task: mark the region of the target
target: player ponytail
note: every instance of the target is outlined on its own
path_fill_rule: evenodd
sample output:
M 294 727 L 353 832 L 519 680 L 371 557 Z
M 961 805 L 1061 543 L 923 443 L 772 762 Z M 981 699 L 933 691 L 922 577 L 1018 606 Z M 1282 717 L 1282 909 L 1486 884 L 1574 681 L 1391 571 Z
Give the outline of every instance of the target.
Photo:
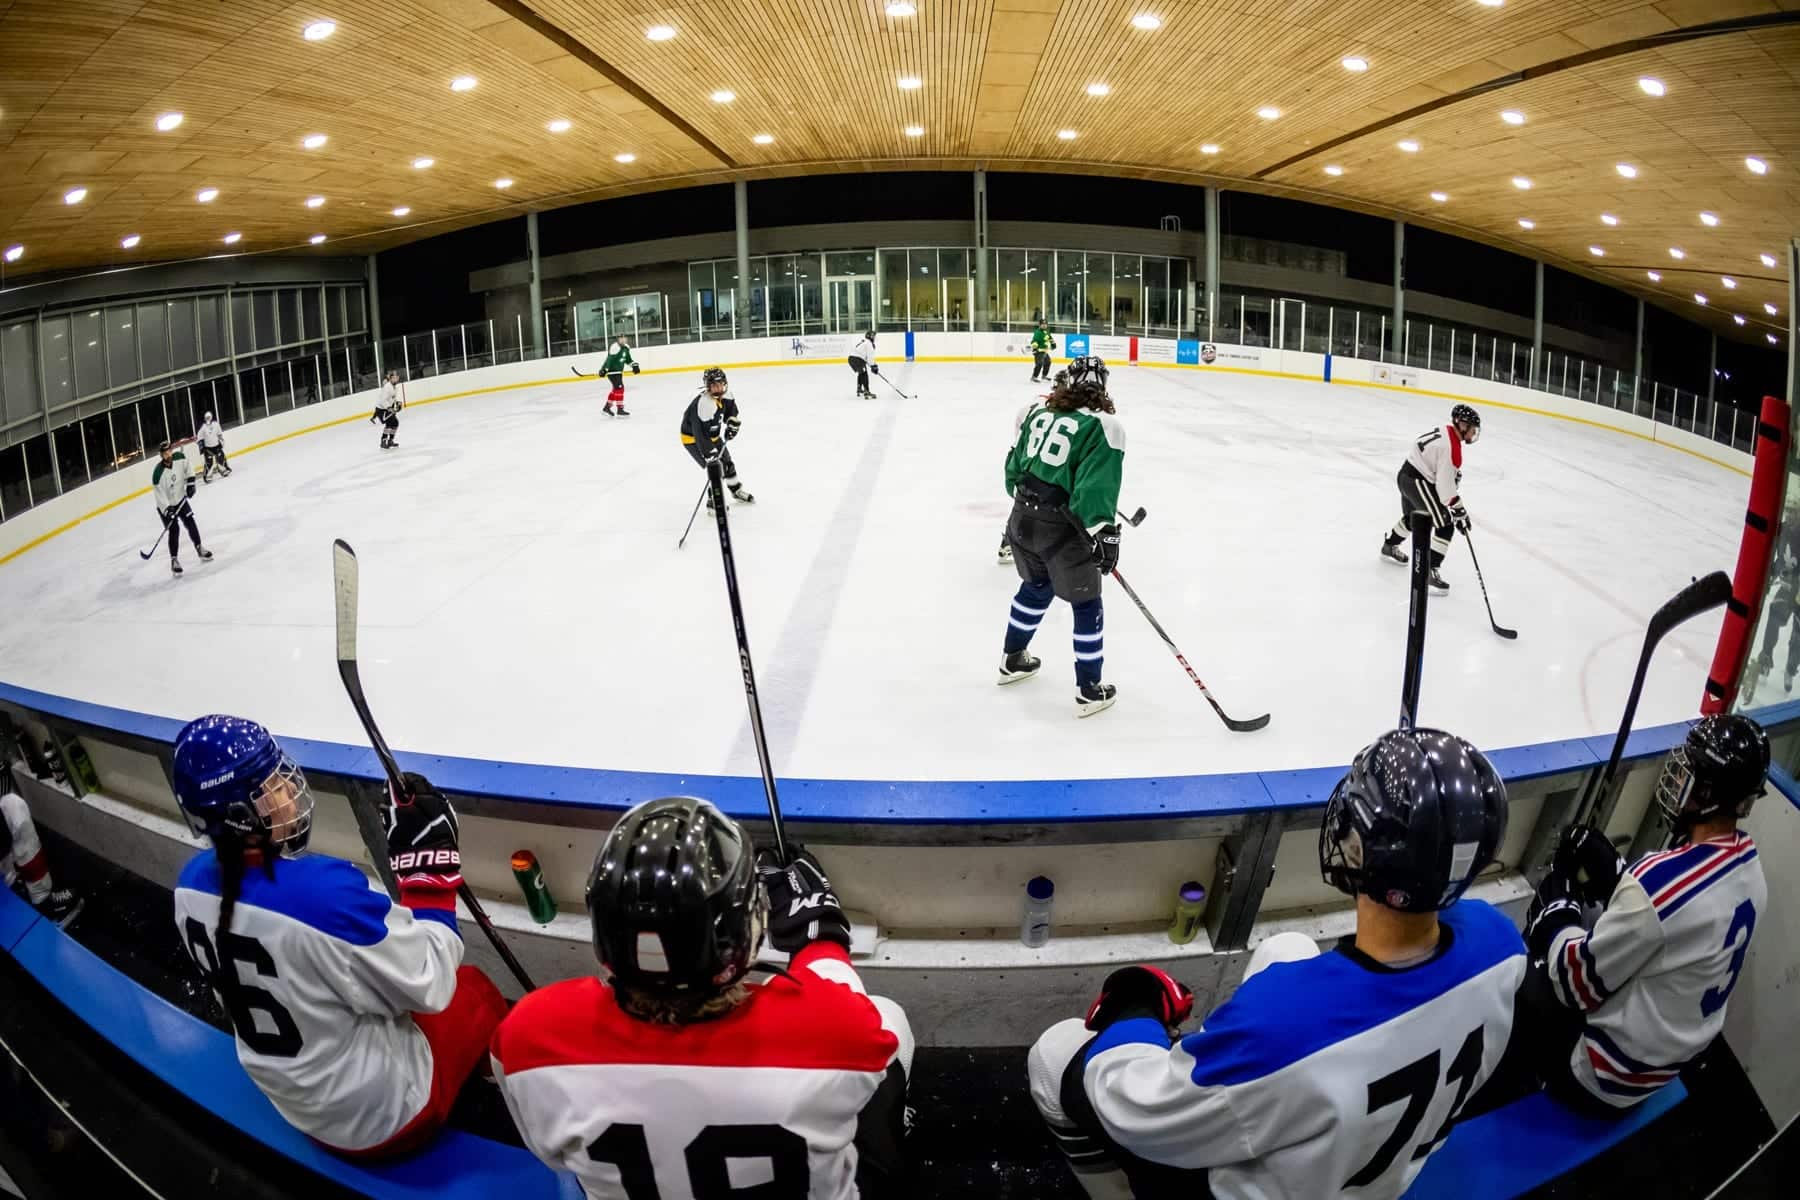
M 215 852 L 220 868 L 220 903 L 218 920 L 213 933 L 213 943 L 217 959 L 210 984 L 223 995 L 226 985 L 235 978 L 223 965 L 230 958 L 223 950 L 223 938 L 229 933 L 237 901 L 240 895 L 250 855 L 257 855 L 267 876 L 273 877 L 275 856 L 266 852 L 266 844 L 259 838 L 253 840 L 222 825 L 212 836 Z

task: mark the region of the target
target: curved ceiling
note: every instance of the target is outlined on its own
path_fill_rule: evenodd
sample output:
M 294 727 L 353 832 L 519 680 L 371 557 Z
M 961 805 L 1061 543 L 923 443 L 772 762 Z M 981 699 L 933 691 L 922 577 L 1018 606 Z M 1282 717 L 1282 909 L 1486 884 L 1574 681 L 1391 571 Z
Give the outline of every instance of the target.
M 1628 289 L 1742 339 L 1786 338 L 1786 241 L 1800 229 L 1800 15 L 1793 0 L 1130 0 L 610 0 L 0 0 L 0 245 L 25 247 L 7 275 L 234 252 L 370 252 L 516 211 L 692 183 L 807 172 L 974 167 L 1116 173 L 1285 194 L 1406 219 L 1522 252 Z M 336 26 L 314 41 L 302 31 L 321 20 Z

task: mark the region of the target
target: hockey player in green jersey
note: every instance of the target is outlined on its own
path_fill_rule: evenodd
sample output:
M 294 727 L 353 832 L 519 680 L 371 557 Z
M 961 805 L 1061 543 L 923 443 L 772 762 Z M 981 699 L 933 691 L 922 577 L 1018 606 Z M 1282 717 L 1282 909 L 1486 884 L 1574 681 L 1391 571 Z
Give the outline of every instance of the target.
M 998 682 L 1007 685 L 1033 676 L 1042 663 L 1026 651 L 1054 596 L 1073 606 L 1077 717 L 1088 717 L 1113 705 L 1117 689 L 1101 681 L 1103 654 L 1101 576 L 1112 571 L 1118 560 L 1121 533 L 1115 521 L 1126 438 L 1110 397 L 1095 379 L 1071 383 L 1059 381 L 1049 396 L 1020 411 L 1016 440 L 1005 464 L 1005 484 L 1015 501 L 1007 529 L 1015 566 L 1022 582 L 1012 602 Z
M 1037 382 L 1050 379 L 1052 364 L 1050 352 L 1058 348 L 1044 321 L 1040 318 L 1032 335 L 1030 344 L 1034 359 L 1034 369 L 1030 381 Z
M 623 371 L 628 367 L 634 375 L 640 372 L 639 364 L 633 359 L 624 334 L 616 338 L 601 367 L 601 374 L 606 375 L 612 385 L 603 410 L 610 416 L 630 416 L 624 405 Z

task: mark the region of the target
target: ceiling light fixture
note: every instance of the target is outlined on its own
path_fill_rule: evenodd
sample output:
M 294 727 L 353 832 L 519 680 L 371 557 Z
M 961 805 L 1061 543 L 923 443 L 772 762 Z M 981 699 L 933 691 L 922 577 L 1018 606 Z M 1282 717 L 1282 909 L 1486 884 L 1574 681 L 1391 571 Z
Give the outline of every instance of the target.
M 242 236 L 240 232 L 231 232 L 224 236 L 223 242 L 228 245 L 233 245 L 240 241 Z
M 754 144 L 761 145 L 768 145 L 773 143 L 775 139 L 772 134 L 764 133 L 760 133 L 753 136 L 752 140 Z
M 1367 60 L 1359 56 L 1346 56 L 1340 61 L 1343 68 L 1354 73 L 1366 72 L 1370 67 Z
M 1640 89 L 1648 95 L 1655 97 L 1661 97 L 1665 94 L 1666 88 L 1662 81 L 1652 77 L 1640 77 L 1637 82 Z
M 1737 288 L 1737 281 L 1731 277 L 1721 277 L 1722 285 L 1729 290 Z
M 1091 97 L 1103 97 L 1109 95 L 1111 90 L 1109 85 L 1103 82 L 1097 82 L 1087 86 L 1086 90 L 1086 94 Z
M 1677 260 L 1681 260 L 1685 258 L 1685 253 L 1680 247 L 1670 247 L 1668 252 L 1671 257 Z
M 1057 131 L 1056 136 L 1061 140 L 1068 141 L 1073 140 L 1078 136 L 1077 131 L 1065 128 Z
M 1761 263 L 1767 268 L 1774 269 L 1777 265 L 1777 261 L 1774 256 L 1765 253 L 1759 256 Z
M 1771 344 L 1779 344 L 1778 336 L 1772 333 L 1766 333 L 1766 340 Z
M 316 245 L 322 243 L 327 240 L 326 235 L 320 233 L 312 235 L 309 239 L 310 244 Z
M 304 138 L 301 143 L 304 149 L 315 150 L 324 146 L 328 140 L 327 135 L 321 134 L 311 134 Z
M 919 137 L 923 135 L 925 131 L 923 127 L 918 125 L 910 125 L 905 127 L 904 132 L 905 136 L 910 137 Z
M 1765 160 L 1754 156 L 1748 156 L 1744 161 L 1747 168 L 1753 173 L 1760 176 L 1766 174 L 1769 168 Z
M 1520 126 L 1527 122 L 1523 113 L 1516 110 L 1508 110 L 1504 110 L 1499 114 L 1501 118 L 1505 123 L 1516 126 Z
M 65 205 L 75 205 L 80 203 L 88 196 L 88 189 L 84 186 L 78 186 L 67 191 L 62 198 Z
M 628 164 L 636 160 L 636 154 L 629 152 L 623 152 L 614 155 L 614 160 L 621 164 Z
M 1335 177 L 1340 176 L 1344 173 L 1344 169 L 1341 165 L 1333 164 L 1328 164 L 1323 169 L 1325 174 Z
M 1717 215 L 1703 210 L 1698 216 L 1703 225 L 1709 227 L 1716 227 L 1719 223 L 1719 219 Z
M 337 27 L 334 21 L 327 20 L 320 20 L 307 25 L 303 30 L 303 39 L 315 42 L 324 40 L 332 36 Z
M 428 157 L 419 157 L 412 161 L 411 165 L 413 169 L 420 170 L 428 169 L 434 165 L 435 159 Z
M 1519 226 L 1527 231 L 1535 229 L 1535 222 L 1527 218 L 1520 218 L 1518 221 Z
M 917 90 L 922 87 L 922 81 L 919 77 L 909 75 L 898 78 L 897 85 L 901 90 Z
M 497 189 L 503 190 L 511 188 L 514 184 L 514 180 L 508 177 L 501 177 L 494 181 L 493 186 Z
M 1271 105 L 1267 105 L 1259 108 L 1256 112 L 1256 115 L 1265 120 L 1274 120 L 1280 118 L 1282 114 L 1282 110 L 1277 107 Z
M 1597 257 L 1605 257 L 1605 250 L 1601 247 L 1597 245 L 1589 245 L 1588 250 L 1591 255 Z
M 1511 179 L 1512 184 L 1516 189 L 1523 190 L 1528 190 L 1533 186 L 1532 182 L 1529 178 L 1521 176 L 1516 176 Z
M 644 36 L 652 42 L 665 42 L 671 40 L 677 36 L 677 30 L 672 26 L 664 24 L 657 24 L 646 29 Z
M 132 249 L 139 245 L 141 238 L 138 234 L 125 235 L 121 240 L 121 247 L 125 249 Z
M 404 217 L 410 214 L 411 210 L 410 206 L 399 206 L 392 210 L 392 215 L 396 217 Z
M 1764 307 L 1765 312 L 1770 316 L 1774 316 L 1778 315 L 1778 309 L 1775 304 L 1765 302 Z
M 1200 153 L 1207 155 L 1217 155 L 1220 151 L 1220 146 L 1213 143 L 1204 143 L 1199 148 Z
M 6 249 L 4 253 L 4 258 L 6 262 L 16 262 L 23 256 L 25 248 L 22 244 L 16 244 Z
M 732 102 L 736 99 L 735 93 L 727 89 L 720 89 L 712 93 L 710 97 L 711 101 L 718 104 L 728 104 Z
M 1397 147 L 1402 151 L 1408 153 L 1417 153 L 1420 148 L 1420 143 L 1413 139 L 1403 139 L 1397 143 Z
M 305 202 L 306 207 L 315 209 L 323 206 L 326 202 L 324 196 L 314 196 L 308 198 Z
M 551 133 L 560 134 L 566 132 L 571 128 L 572 124 L 568 119 L 560 118 L 549 121 L 546 127 Z
M 889 17 L 896 18 L 903 18 L 910 17 L 916 14 L 916 8 L 913 4 L 905 2 L 905 0 L 896 0 L 896 2 L 887 4 L 884 10 Z
M 1663 279 L 1661 273 L 1653 270 L 1647 272 L 1648 278 L 1653 282 L 1659 282 Z
M 1708 305 L 1708 299 L 1704 294 L 1695 292 L 1694 295 L 1694 300 L 1699 304 L 1703 306 Z
M 211 187 L 207 187 L 202 189 L 196 193 L 196 200 L 200 203 L 209 203 L 215 200 L 219 194 L 219 189 Z
M 1497 8 L 1503 6 L 1504 0 L 1477 0 L 1482 6 Z
M 166 132 L 171 131 L 179 127 L 184 122 L 184 114 L 180 112 L 170 112 L 159 115 L 155 122 L 155 126 L 159 131 Z
M 1619 219 L 1616 215 L 1608 213 L 1601 213 L 1600 218 L 1604 225 L 1616 227 L 1620 223 Z
M 450 89 L 454 92 L 464 92 L 473 90 L 477 85 L 478 81 L 474 76 L 457 76 L 450 82 Z
M 1153 31 L 1161 27 L 1162 23 L 1160 17 L 1149 13 L 1141 13 L 1132 17 L 1131 24 L 1136 28 L 1143 31 Z
M 1627 163 L 1618 163 L 1615 168 L 1616 172 L 1622 177 L 1629 179 L 1635 179 L 1638 174 L 1638 170 L 1634 165 Z
M 1430 193 L 1430 198 L 1437 203 L 1443 203 L 1447 202 L 1449 198 L 1448 194 L 1441 191 L 1435 191 Z
M 1734 314 L 1733 319 L 1735 324 L 1742 326 L 1746 324 L 1746 318 L 1740 314 Z

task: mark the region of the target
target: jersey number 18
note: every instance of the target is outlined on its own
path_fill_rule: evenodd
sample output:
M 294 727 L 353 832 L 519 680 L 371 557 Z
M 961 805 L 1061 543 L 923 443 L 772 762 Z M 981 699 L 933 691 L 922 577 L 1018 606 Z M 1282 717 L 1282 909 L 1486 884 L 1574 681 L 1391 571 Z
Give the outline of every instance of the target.
M 708 1125 L 686 1146 L 683 1154 L 691 1194 L 698 1200 L 729 1200 L 734 1196 L 755 1196 L 762 1200 L 805 1200 L 811 1191 L 807 1141 L 798 1134 L 774 1124 Z M 662 1200 L 643 1125 L 615 1123 L 586 1147 L 590 1160 L 616 1165 L 627 1200 Z M 727 1160 L 762 1160 L 769 1163 L 772 1178 L 760 1184 L 738 1188 L 731 1181 Z

